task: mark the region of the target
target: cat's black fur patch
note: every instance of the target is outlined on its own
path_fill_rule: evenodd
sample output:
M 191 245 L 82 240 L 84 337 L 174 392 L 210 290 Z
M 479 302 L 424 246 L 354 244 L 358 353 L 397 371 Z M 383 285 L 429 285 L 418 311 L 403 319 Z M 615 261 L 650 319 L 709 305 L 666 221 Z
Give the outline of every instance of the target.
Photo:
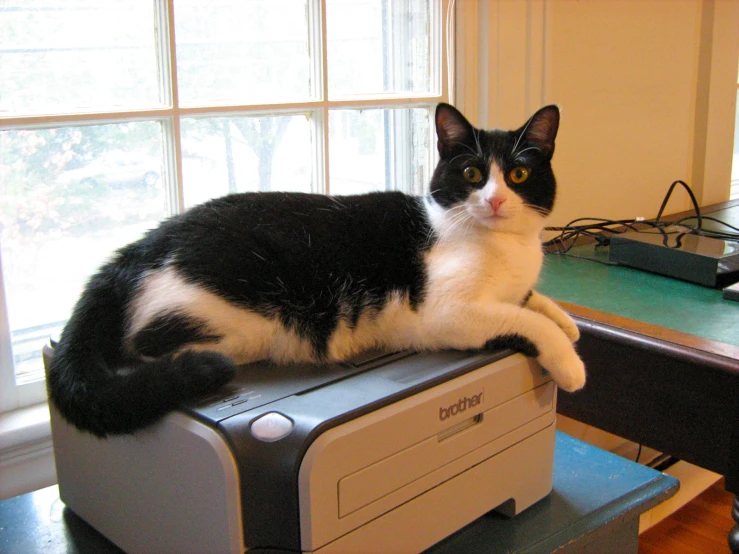
M 329 339 L 341 316 L 353 327 L 365 308 L 381 309 L 392 292 L 406 295 L 413 309 L 423 300 L 426 278 L 423 254 L 433 245 L 433 236 L 419 199 L 399 193 L 373 193 L 357 196 L 333 197 L 321 195 L 286 193 L 245 193 L 217 199 L 191 210 L 186 217 L 175 218 L 149 236 L 151 243 L 168 242 L 167 250 L 175 253 L 170 262 L 179 274 L 237 305 L 241 305 L 267 317 L 275 317 L 310 341 L 319 357 L 325 356 Z
M 189 344 L 215 342 L 222 338 L 220 335 L 210 333 L 204 323 L 184 314 L 170 313 L 156 318 L 135 334 L 132 342 L 134 348 L 140 355 L 151 358 L 156 358 L 175 352 L 183 346 Z
M 511 334 L 513 335 L 508 335 L 497 337 L 486 342 L 485 349 L 493 350 L 505 348 L 511 349 L 520 352 L 529 357 L 535 358 L 539 356 L 539 352 L 536 346 L 528 339 L 518 334 Z
M 524 297 L 522 301 L 521 302 L 521 306 L 525 306 L 533 295 L 533 290 L 530 290 Z

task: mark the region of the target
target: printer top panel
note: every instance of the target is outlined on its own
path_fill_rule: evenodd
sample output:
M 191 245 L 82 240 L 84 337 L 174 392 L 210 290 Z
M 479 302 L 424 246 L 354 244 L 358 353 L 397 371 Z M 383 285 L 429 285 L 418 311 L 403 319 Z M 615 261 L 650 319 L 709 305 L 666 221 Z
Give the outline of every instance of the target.
M 184 411 L 213 425 L 235 415 L 252 410 L 281 399 L 313 390 L 347 378 L 367 370 L 415 355 L 413 352 L 398 352 L 390 353 L 373 350 L 361 354 L 347 362 L 327 364 L 315 364 L 301 363 L 280 365 L 267 362 L 256 362 L 239 366 L 236 377 L 215 394 L 186 407 Z
M 384 380 L 391 384 L 387 391 L 390 395 L 400 390 L 441 379 L 450 374 L 454 374 L 509 355 L 510 351 L 504 350 L 491 352 L 447 351 L 433 355 L 407 351 L 391 353 L 373 350 L 361 354 L 346 362 L 326 364 L 315 364 L 301 363 L 280 365 L 267 362 L 257 362 L 240 366 L 234 379 L 214 395 L 200 400 L 195 404 L 185 407 L 183 411 L 210 425 L 216 426 L 221 422 L 236 415 L 251 411 L 289 397 L 307 394 L 372 369 L 380 370 Z

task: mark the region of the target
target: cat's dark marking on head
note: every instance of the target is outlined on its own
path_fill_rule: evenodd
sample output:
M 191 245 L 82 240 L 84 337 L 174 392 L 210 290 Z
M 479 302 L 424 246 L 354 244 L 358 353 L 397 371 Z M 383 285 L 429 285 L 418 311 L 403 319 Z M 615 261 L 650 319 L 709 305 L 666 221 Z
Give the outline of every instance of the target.
M 516 131 L 475 129 L 454 106 L 439 104 L 435 117 L 440 158 L 426 197 L 415 197 L 393 192 L 337 197 L 294 193 L 243 193 L 212 200 L 166 221 L 134 243 L 123 248 L 90 281 L 65 328 L 49 367 L 49 396 L 62 415 L 79 428 L 100 435 L 131 432 L 150 424 L 183 403 L 216 390 L 234 376 L 235 364 L 264 359 L 280 363 L 339 361 L 370 348 L 430 350 L 449 348 L 466 349 L 505 344 L 536 358 L 563 388 L 574 391 L 585 383 L 584 368 L 571 343 L 578 335 L 576 325 L 558 306 L 533 290 L 543 260 L 539 235 L 555 201 L 556 184 L 551 165 L 560 114 L 555 105 L 542 108 Z
M 545 215 L 549 214 L 554 204 L 556 184 L 550 163 L 554 150 L 554 141 L 559 127 L 559 109 L 555 106 L 548 106 L 539 110 L 519 129 L 513 132 L 498 130 L 487 131 L 475 129 L 457 109 L 447 105 L 440 105 L 437 109 L 437 123 L 438 149 L 441 159 L 431 180 L 431 191 L 436 201 L 444 207 L 450 207 L 466 198 L 473 189 L 483 187 L 489 178 L 491 164 L 496 163 L 505 176 L 516 167 L 524 166 L 536 174 L 536 187 L 529 182 L 518 184 L 508 181 L 508 185 L 532 207 Z M 466 181 L 460 170 L 466 167 L 474 167 L 480 171 L 482 178 L 476 184 Z M 449 186 L 450 179 L 454 181 L 454 186 Z

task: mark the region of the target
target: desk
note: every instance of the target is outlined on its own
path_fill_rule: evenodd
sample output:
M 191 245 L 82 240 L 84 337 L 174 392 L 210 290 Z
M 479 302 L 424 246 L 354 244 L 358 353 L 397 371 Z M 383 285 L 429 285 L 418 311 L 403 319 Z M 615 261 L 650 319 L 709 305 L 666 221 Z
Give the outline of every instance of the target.
M 739 494 L 739 303 L 722 299 L 720 291 L 623 267 L 606 266 L 590 261 L 547 254 L 538 290 L 557 300 L 575 317 L 582 335 L 577 347 L 588 370 L 588 382 L 583 390 L 573 394 L 561 392 L 558 399 L 558 412 L 578 420 L 724 475 L 727 490 Z M 718 216 L 739 219 L 739 202 L 724 204 Z M 732 552 L 739 553 L 739 529 L 737 525 L 729 535 Z M 577 246 L 581 254 L 593 255 L 593 245 Z M 739 505 L 735 498 L 735 516 Z
M 500 553 L 557 553 L 583 554 L 596 551 L 600 554 L 636 554 L 638 549 L 638 531 L 639 515 L 675 494 L 679 485 L 676 479 L 589 445 L 558 432 L 555 453 L 553 491 L 549 496 L 514 518 L 507 519 L 494 513 L 487 514 L 430 549 L 429 554 Z M 44 489 L 0 502 L 0 551 L 6 554 L 33 554 L 39 552 L 59 554 L 86 553 L 104 554 L 121 553 L 118 549 L 59 502 L 57 486 Z

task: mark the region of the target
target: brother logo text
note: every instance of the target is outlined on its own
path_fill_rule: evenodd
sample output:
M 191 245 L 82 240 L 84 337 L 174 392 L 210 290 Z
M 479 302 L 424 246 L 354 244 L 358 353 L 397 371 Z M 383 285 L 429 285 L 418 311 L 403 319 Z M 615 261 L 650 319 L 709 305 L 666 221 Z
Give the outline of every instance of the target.
M 461 398 L 455 403 L 447 407 L 441 407 L 439 410 L 439 419 L 442 421 L 447 419 L 467 410 L 467 409 L 478 405 L 482 402 L 483 392 L 478 393 L 478 394 Z

